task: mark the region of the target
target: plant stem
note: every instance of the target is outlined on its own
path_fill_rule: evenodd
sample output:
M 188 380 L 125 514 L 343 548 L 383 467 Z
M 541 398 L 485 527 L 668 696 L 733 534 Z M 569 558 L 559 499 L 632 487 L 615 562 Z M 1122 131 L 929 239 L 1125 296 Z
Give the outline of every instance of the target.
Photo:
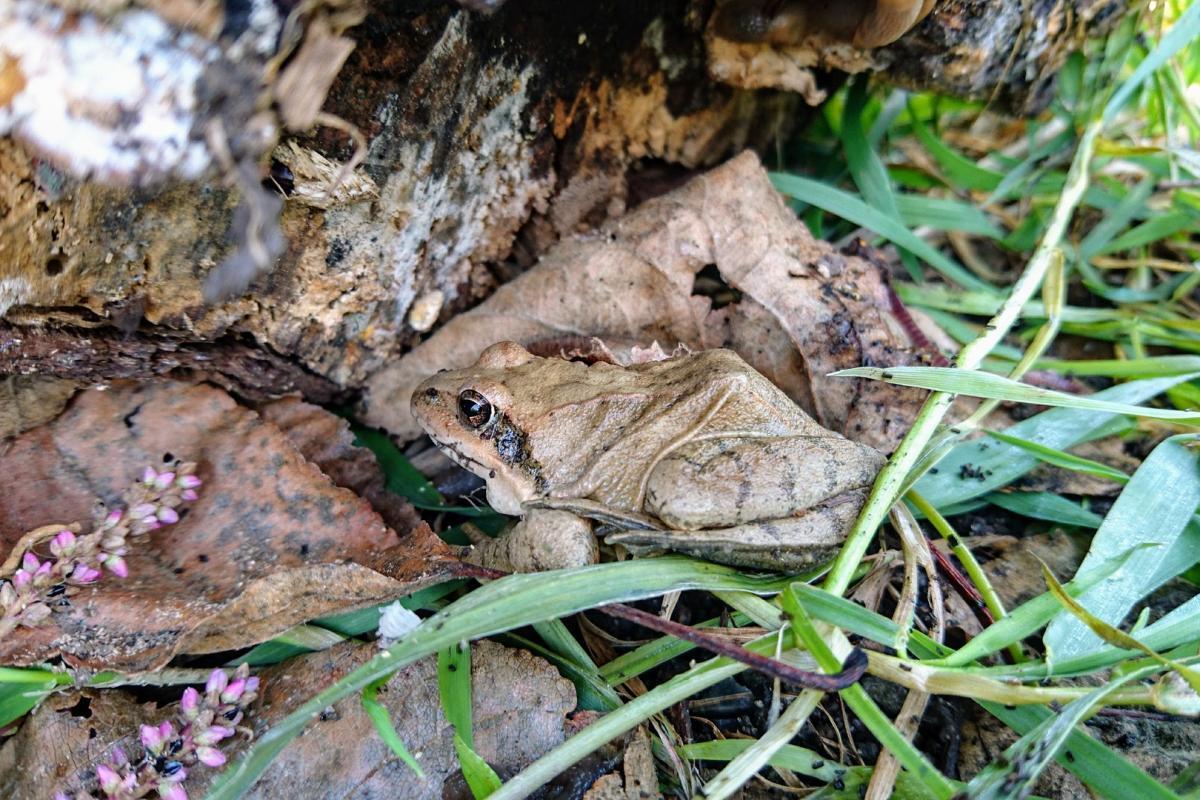
M 962 369 L 977 369 L 985 357 L 1011 330 L 1026 303 L 1031 300 L 1055 260 L 1067 226 L 1089 183 L 1089 166 L 1101 125 L 1100 120 L 1094 120 L 1084 129 L 1063 189 L 1042 239 L 1008 297 L 979 337 L 962 348 L 956 360 L 956 366 Z M 921 456 L 951 405 L 955 395 L 945 392 L 934 392 L 927 399 L 909 431 L 878 476 L 866 504 L 823 585 L 827 591 L 840 595 L 845 592 L 855 569 L 865 554 L 877 529 L 901 494 Z

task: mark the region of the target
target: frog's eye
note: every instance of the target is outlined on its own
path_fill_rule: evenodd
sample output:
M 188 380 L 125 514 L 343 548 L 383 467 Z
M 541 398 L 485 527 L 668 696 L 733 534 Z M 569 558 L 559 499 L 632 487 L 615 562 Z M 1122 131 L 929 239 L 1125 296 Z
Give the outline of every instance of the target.
M 487 398 L 475 390 L 467 389 L 460 393 L 458 399 L 458 407 L 463 419 L 473 428 L 480 429 L 485 427 L 495 418 L 495 408 Z

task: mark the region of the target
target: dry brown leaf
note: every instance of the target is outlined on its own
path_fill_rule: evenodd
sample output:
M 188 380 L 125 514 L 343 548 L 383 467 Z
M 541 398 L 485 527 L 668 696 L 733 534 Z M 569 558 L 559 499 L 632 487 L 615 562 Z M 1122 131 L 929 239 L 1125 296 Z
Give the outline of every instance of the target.
M 681 343 L 694 350 L 728 345 L 781 386 L 791 397 L 826 426 L 886 450 L 902 436 L 924 393 L 888 385 L 826 377 L 828 372 L 847 366 L 905 364 L 914 360 L 902 328 L 889 319 L 888 291 L 879 268 L 865 259 L 836 252 L 828 243 L 815 239 L 779 197 L 754 153 L 747 152 L 669 193 L 648 202 L 596 233 L 560 243 L 530 270 L 500 288 L 484 304 L 456 316 L 404 358 L 376 373 L 369 383 L 365 419 L 409 439 L 419 431 L 407 408 L 416 383 L 439 369 L 466 367 L 489 345 L 505 338 L 530 346 L 540 341 L 596 336 L 606 340 L 656 342 L 667 349 Z M 714 311 L 708 297 L 693 294 L 696 274 L 714 264 L 726 282 L 742 293 L 741 300 Z
M 443 797 L 443 783 L 458 771 L 452 730 L 441 709 L 434 658 L 402 668 L 378 695 L 410 752 L 419 760 L 427 777 L 423 781 L 401 762 L 377 736 L 356 695 L 339 701 L 282 751 L 247 796 L 251 798 L 320 797 L 387 797 L 437 800 Z M 511 774 L 562 741 L 564 717 L 576 705 L 574 687 L 549 664 L 528 652 L 481 640 L 472 646 L 473 735 L 476 752 L 503 774 Z M 262 704 L 266 724 L 274 723 L 335 679 L 339 679 L 379 651 L 371 645 L 346 645 L 297 658 L 264 673 Z
M 348 489 L 367 500 L 388 526 L 402 534 L 416 528 L 420 521 L 420 516 L 409 502 L 402 497 L 386 489 L 386 480 L 371 452 L 354 444 L 354 436 L 345 420 L 298 398 L 291 397 L 263 404 L 256 410 L 263 419 L 279 428 L 306 459 L 313 463 L 338 486 Z
M 35 663 L 60 654 L 72 665 L 133 670 L 157 669 L 179 652 L 203 653 L 240 648 L 260 642 L 306 619 L 387 601 L 445 578 L 457 564 L 449 549 L 424 527 L 398 538 L 363 498 L 335 485 L 275 426 L 212 386 L 165 383 L 87 390 L 55 421 L 23 434 L 0 454 L 0 474 L 7 475 L 4 504 L 0 509 L 0 555 L 5 555 L 24 532 L 48 524 L 89 519 L 97 497 L 112 507 L 145 467 L 181 458 L 197 461 L 204 486 L 179 523 L 158 530 L 128 555 L 129 579 L 109 578 L 81 589 L 44 627 L 20 628 L 0 643 L 0 662 L 20 664 Z M 386 575 L 372 568 L 387 563 Z
M 441 709 L 434 658 L 402 668 L 380 691 L 377 699 L 387 708 L 399 735 L 427 773 L 423 781 L 397 759 L 377 735 L 356 694 L 335 704 L 278 755 L 247 797 L 266 798 L 384 797 L 441 799 L 445 780 L 458 770 L 452 730 Z M 56 790 L 75 792 L 85 788 L 89 769 L 119 746 L 135 758 L 142 752 L 138 740 L 139 724 L 152 724 L 170 716 L 173 709 L 137 702 L 129 691 L 86 691 L 54 695 L 27 719 L 17 734 L 0 746 L 0 796 L 20 800 L 51 797 Z M 482 640 L 472 646 L 473 733 L 477 752 L 503 772 L 517 771 L 563 740 L 564 716 L 575 706 L 575 689 L 550 664 L 529 653 Z M 380 651 L 374 645 L 347 643 L 329 650 L 300 657 L 261 672 L 261 694 L 244 723 L 261 732 Z M 219 771 L 196 766 L 184 784 L 191 797 L 201 797 Z M 241 736 L 224 742 L 221 750 L 234 761 L 248 745 Z
M 17 733 L 0 746 L 0 796 L 14 800 L 40 800 L 53 797 L 56 790 L 67 792 L 69 797 L 85 790 L 95 764 L 109 762 L 114 748 L 120 747 L 128 754 L 139 753 L 139 725 L 158 723 L 173 716 L 171 709 L 158 707 L 154 702 L 138 703 L 129 692 L 84 690 L 53 695 L 23 722 Z

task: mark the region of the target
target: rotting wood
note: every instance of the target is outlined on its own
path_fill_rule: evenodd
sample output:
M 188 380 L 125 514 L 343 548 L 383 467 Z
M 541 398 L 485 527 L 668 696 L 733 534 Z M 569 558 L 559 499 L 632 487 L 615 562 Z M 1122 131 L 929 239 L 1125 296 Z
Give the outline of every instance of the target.
M 640 199 L 641 176 L 663 168 L 681 173 L 713 164 L 747 146 L 762 149 L 804 118 L 799 96 L 781 91 L 740 89 L 712 80 L 706 37 L 714 7 L 708 1 L 670 0 L 639 4 L 553 4 L 545 0 L 511 2 L 489 17 L 438 2 L 356 5 L 346 2 L 303 4 L 297 36 L 281 36 L 283 16 L 267 27 L 295 58 L 277 64 L 264 52 L 230 62 L 229 21 L 209 2 L 180 17 L 176 4 L 147 1 L 135 5 L 70 1 L 72 10 L 95 8 L 97 24 L 115 27 L 125 14 L 157 12 L 172 30 L 186 32 L 193 50 L 225 53 L 221 69 L 206 75 L 194 109 L 194 127 L 215 119 L 224 124 L 235 164 L 246 165 L 262 115 L 289 68 L 322 43 L 341 58 L 354 42 L 322 108 L 347 124 L 284 137 L 261 161 L 263 185 L 283 196 L 281 227 L 287 243 L 278 263 L 242 296 L 214 306 L 202 300 L 205 277 L 247 242 L 235 212 L 246 189 L 175 170 L 165 183 L 132 187 L 81 180 L 13 139 L 0 139 L 0 312 L 16 325 L 114 326 L 201 343 L 232 336 L 289 359 L 336 385 L 356 387 L 420 339 L 424 330 L 490 294 L 499 281 L 559 239 L 590 228 Z M 1053 66 L 1069 44 L 1123 11 L 1125 0 L 1099 0 L 1067 9 L 1061 1 L 1008 12 L 988 30 L 1015 40 L 983 48 L 981 20 L 995 0 L 945 0 L 908 36 L 874 54 L 869 66 L 907 84 L 987 96 L 997 84 L 1010 106 L 1042 102 Z M 366 160 L 353 174 L 336 180 L 357 149 L 350 131 L 359 131 L 367 141 Z M 3 61 L 4 96 L 22 90 L 20 64 Z M 312 97 L 275 105 L 300 121 L 312 118 Z M 122 369 L 97 364 L 68 377 L 86 380 Z M 249 393 L 253 380 L 277 380 L 275 373 L 247 373 L 236 390 Z M 1028 36 L 1038 18 L 1054 24 Z

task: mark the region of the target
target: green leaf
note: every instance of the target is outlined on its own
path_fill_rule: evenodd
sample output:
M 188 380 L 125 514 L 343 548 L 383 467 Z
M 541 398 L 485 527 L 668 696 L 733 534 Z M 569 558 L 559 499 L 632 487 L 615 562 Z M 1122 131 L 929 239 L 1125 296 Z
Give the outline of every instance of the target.
M 385 742 L 396 756 L 411 769 L 419 777 L 424 778 L 425 774 L 419 764 L 407 749 L 393 725 L 387 708 L 377 701 L 378 690 L 386 682 L 386 678 L 363 688 L 361 701 L 365 712 L 372 723 L 381 739 Z
M 474 747 L 472 723 L 471 660 L 471 650 L 469 644 L 456 643 L 439 651 L 437 655 L 437 670 L 439 694 L 443 710 L 447 719 L 469 749 Z
M 968 783 L 964 795 L 967 800 L 1017 800 L 1028 795 L 1040 774 L 1067 744 L 1077 725 L 1085 720 L 1092 712 L 1113 691 L 1134 678 L 1145 674 L 1150 670 L 1142 670 L 1127 674 L 1066 705 L 1059 713 L 1044 720 L 1029 731 L 1005 751 L 1003 757 L 988 765 Z
M 925 474 L 916 484 L 916 488 L 931 504 L 940 509 L 969 500 L 1004 486 L 1036 467 L 1039 460 L 1019 447 L 984 438 L 959 443 L 937 464 L 936 471 Z M 1123 418 L 1118 415 L 1063 408 L 1049 410 L 1009 427 L 1005 433 L 1055 449 L 1069 448 L 1105 432 L 1108 426 Z M 1091 396 L 1122 403 L 1140 402 L 1163 392 L 1188 378 L 1184 375 L 1133 381 L 1110 388 Z
M 1033 455 L 1043 462 L 1061 468 L 1125 484 L 1129 480 L 1129 476 L 1120 470 L 1099 462 L 1049 447 L 998 431 L 986 431 L 987 435 L 1002 442 L 1016 446 Z
M 456 731 L 454 738 L 455 747 L 463 773 L 465 779 L 474 797 L 478 800 L 482 800 L 494 793 L 503 785 L 500 778 L 488 763 L 477 754 L 463 739 Z
M 993 492 L 983 496 L 988 502 L 1012 512 L 1026 517 L 1080 527 L 1097 528 L 1104 521 L 1101 516 L 1059 495 L 1047 492 Z
M 1104 121 L 1110 121 L 1138 88 L 1152 73 L 1161 68 L 1178 52 L 1185 47 L 1195 42 L 1200 35 L 1200 3 L 1191 3 L 1153 50 L 1138 66 L 1132 75 L 1123 82 L 1107 103 L 1104 110 Z
M 991 287 L 918 237 L 902 224 L 881 214 L 857 197 L 821 182 L 797 176 L 771 172 L 771 181 L 781 193 L 819 207 L 830 213 L 873 231 L 899 246 L 909 250 L 947 278 L 963 287 L 985 292 L 990 291 Z
M 1043 577 L 1050 591 L 1065 608 L 1105 642 L 1116 647 L 1142 652 L 1153 660 L 1179 674 L 1195 692 L 1200 693 L 1200 675 L 1190 668 L 1164 657 L 1132 636 L 1094 616 L 1076 600 L 1066 593 L 1062 586 L 1045 563 L 1041 562 Z
M 1058 763 L 1109 800 L 1180 800 L 1175 794 L 1115 751 L 1083 732 L 1072 729 L 1066 738 L 1065 745 L 1058 748 L 1055 757 Z M 1054 722 L 1061 714 L 1035 705 L 1010 708 L 990 702 L 981 702 L 984 708 L 1018 733 L 1026 734 Z
M 1200 412 L 1159 409 L 1098 399 L 1094 396 L 1079 396 L 1028 385 L 996 374 L 974 370 L 964 370 L 951 367 L 858 367 L 831 373 L 836 377 L 855 377 L 882 381 L 894 384 L 1004 401 L 1098 411 L 1154 419 L 1200 424 Z
M 746 576 L 735 570 L 681 557 L 667 556 L 534 574 L 511 575 L 480 587 L 428 619 L 399 642 L 311 698 L 261 736 L 235 765 L 226 770 L 209 789 L 209 800 L 234 800 L 251 786 L 288 742 L 300 734 L 315 715 L 332 703 L 394 673 L 402 667 L 457 642 L 493 635 L 544 620 L 557 618 L 607 603 L 625 602 L 683 589 L 728 589 L 770 594 L 786 585 L 786 579 Z M 704 677 L 718 679 L 722 672 L 718 670 Z M 741 669 L 738 665 L 729 667 L 729 675 Z M 624 722 L 615 712 L 608 716 Z
M 1078 597 L 1080 604 L 1099 619 L 1116 626 L 1143 596 L 1200 560 L 1200 523 L 1194 517 L 1200 502 L 1200 467 L 1197 463 L 1197 451 L 1189 444 L 1197 441 L 1193 434 L 1170 437 L 1158 445 L 1130 479 L 1093 538 L 1090 551 L 1079 568 L 1079 574 L 1134 548 L 1123 568 Z M 1055 662 L 1081 655 L 1101 645 L 1100 639 L 1079 620 L 1066 614 L 1051 623 L 1043 638 L 1049 661 Z

